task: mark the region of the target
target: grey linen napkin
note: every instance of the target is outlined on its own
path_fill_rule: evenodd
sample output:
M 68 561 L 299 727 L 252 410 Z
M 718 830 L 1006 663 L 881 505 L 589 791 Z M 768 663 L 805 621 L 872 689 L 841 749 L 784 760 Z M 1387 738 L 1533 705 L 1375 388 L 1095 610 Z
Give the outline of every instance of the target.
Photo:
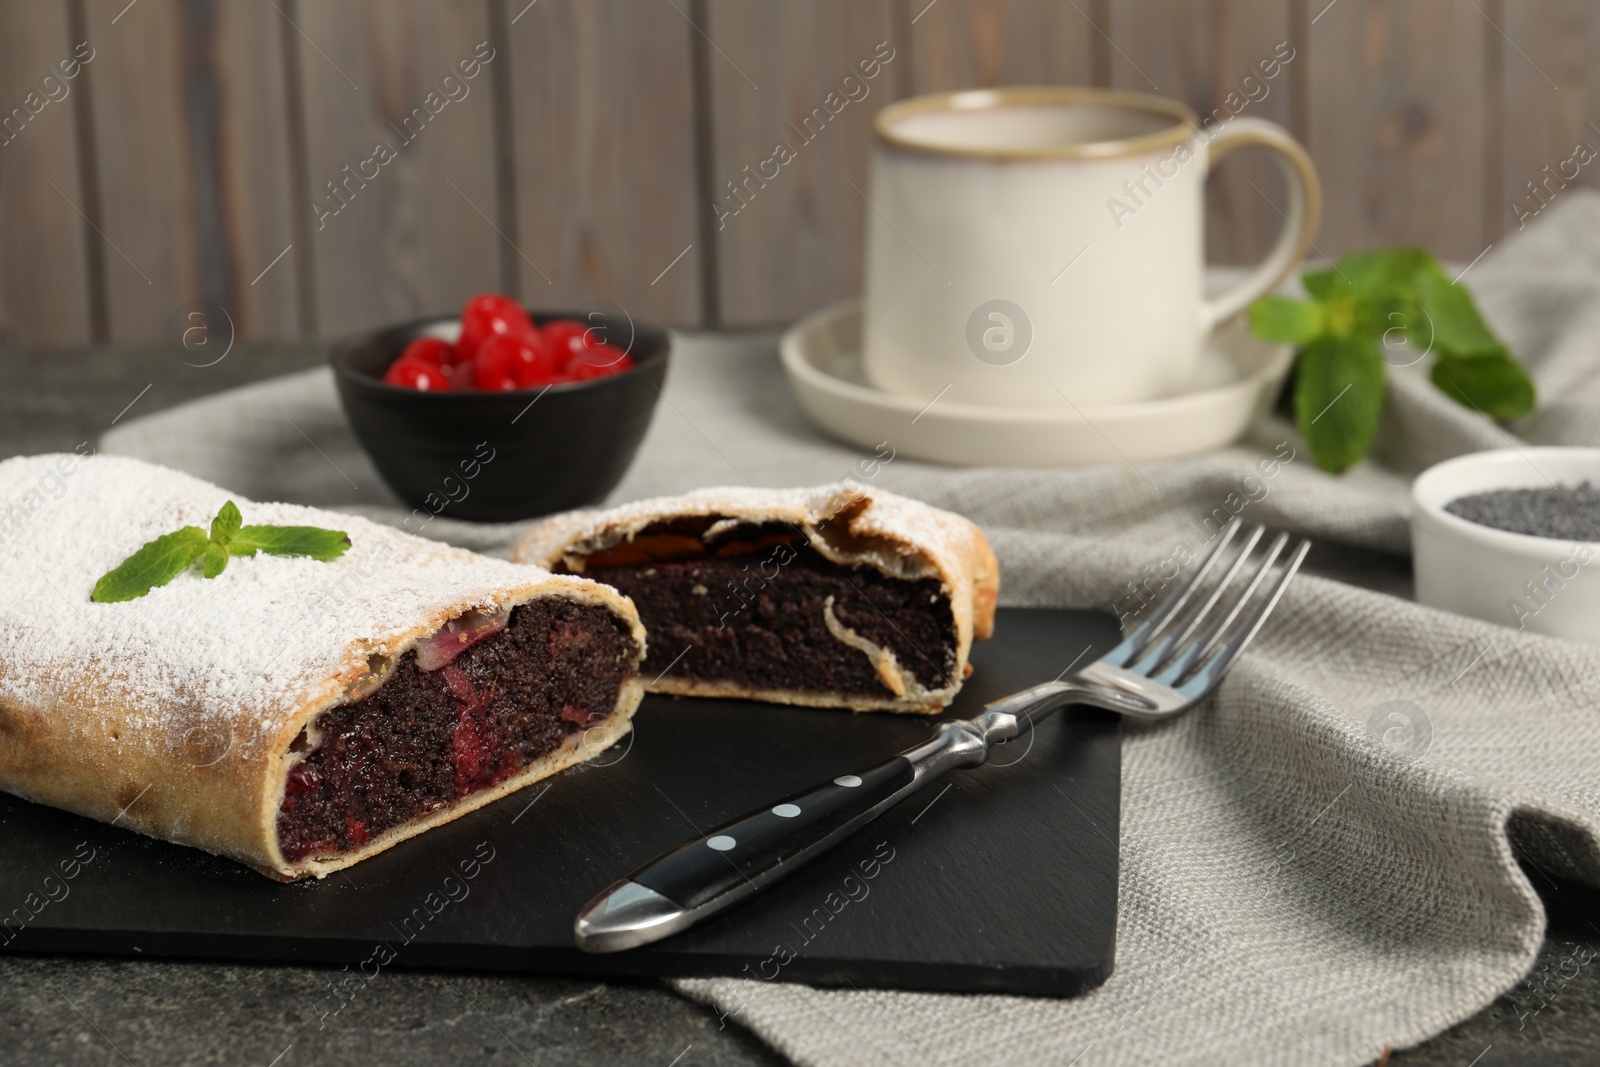
M 1395 372 L 1375 457 L 1341 479 L 1318 472 L 1290 426 L 1269 418 L 1242 445 L 1201 459 L 1077 470 L 946 469 L 900 457 L 874 467 L 873 453 L 824 440 L 802 420 L 782 381 L 771 336 L 684 336 L 654 427 L 614 502 L 713 484 L 799 485 L 852 476 L 968 514 L 988 531 L 1003 564 L 1003 604 L 1134 608 L 1127 585 L 1205 541 L 1207 518 L 1232 512 L 1315 538 L 1312 566 L 1214 699 L 1182 720 L 1125 735 L 1119 936 L 1115 974 L 1098 991 L 1069 1000 L 822 989 L 742 978 L 676 982 L 802 1064 L 1358 1064 L 1428 1037 L 1481 1009 L 1531 968 L 1545 928 L 1542 903 L 1518 863 L 1600 885 L 1600 651 L 1421 608 L 1408 600 L 1406 493 L 1409 476 L 1443 457 L 1518 442 L 1434 392 L 1418 369 Z M 132 423 L 106 436 L 103 447 L 183 468 L 255 498 L 315 502 L 397 522 L 403 516 L 345 430 L 326 371 L 230 392 Z M 1544 406 L 1519 436 L 1527 442 L 1600 444 L 1600 195 L 1570 193 L 1533 227 L 1486 254 L 1468 277 L 1490 319 L 1537 375 Z M 433 520 L 428 535 L 504 553 L 519 529 Z M 928 937 L 1002 902 L 973 901 L 973 914 L 928 915 Z

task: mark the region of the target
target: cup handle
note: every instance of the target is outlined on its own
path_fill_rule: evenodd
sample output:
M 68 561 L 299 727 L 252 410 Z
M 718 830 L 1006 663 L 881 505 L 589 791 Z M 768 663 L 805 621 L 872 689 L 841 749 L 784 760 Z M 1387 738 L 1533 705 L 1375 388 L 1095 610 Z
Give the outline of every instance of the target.
M 1209 159 L 1212 166 L 1237 148 L 1257 145 L 1273 150 L 1284 173 L 1289 192 L 1289 203 L 1284 226 L 1268 255 L 1233 288 L 1201 305 L 1202 333 L 1207 334 L 1283 282 L 1307 256 L 1321 219 L 1322 192 L 1315 168 L 1306 150 L 1284 128 L 1266 119 L 1236 118 L 1222 125 L 1209 141 Z

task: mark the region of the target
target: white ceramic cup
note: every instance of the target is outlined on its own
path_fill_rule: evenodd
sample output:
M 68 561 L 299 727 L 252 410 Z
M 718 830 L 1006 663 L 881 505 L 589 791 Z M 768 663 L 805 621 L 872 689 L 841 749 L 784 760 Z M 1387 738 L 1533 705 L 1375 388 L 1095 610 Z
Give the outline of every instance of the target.
M 912 98 L 879 111 L 869 194 L 863 360 L 868 381 L 887 392 L 928 399 L 940 393 L 969 404 L 1024 407 L 1091 406 L 1150 400 L 1185 392 L 1196 377 L 1202 346 L 1214 328 L 1278 285 L 1304 258 L 1320 218 L 1320 186 L 1307 152 L 1281 126 L 1245 117 L 1203 131 L 1186 105 L 1157 96 L 1087 88 L 1037 87 L 969 91 Z M 1251 144 L 1275 151 L 1286 178 L 1290 197 L 1283 230 L 1267 257 L 1230 290 L 1209 301 L 1203 297 L 1204 183 L 1211 165 L 1226 153 Z

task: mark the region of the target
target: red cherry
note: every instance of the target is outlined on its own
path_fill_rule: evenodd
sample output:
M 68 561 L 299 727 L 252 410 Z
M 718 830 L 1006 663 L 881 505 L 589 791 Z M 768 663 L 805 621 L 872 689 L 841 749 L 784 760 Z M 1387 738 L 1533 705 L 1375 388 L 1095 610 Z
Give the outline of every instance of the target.
M 449 391 L 472 391 L 474 387 L 473 380 L 473 365 L 471 361 L 444 364 L 438 368 L 447 381 Z
M 443 369 L 418 359 L 410 359 L 402 357 L 389 367 L 382 379 L 387 383 L 424 392 L 444 392 L 450 388 L 450 380 Z
M 575 359 L 563 372 L 559 380 L 563 382 L 580 382 L 609 376 L 610 372 L 604 368 Z
M 612 376 L 627 367 L 620 364 L 607 366 L 581 358 L 568 365 L 562 376 L 561 381 L 585 381 Z M 630 359 L 626 365 L 631 366 Z
M 286 785 L 286 794 L 293 795 L 314 792 L 320 783 L 321 777 L 313 765 L 302 762 L 294 767 L 288 775 Z
M 509 297 L 493 293 L 477 295 L 467 301 L 462 311 L 460 336 L 456 346 L 464 360 L 475 357 L 483 343 L 493 336 L 499 334 L 529 335 L 534 333 L 534 327 L 519 305 Z
M 561 370 L 554 356 L 541 342 L 537 345 L 523 345 L 518 351 L 513 364 L 513 376 L 519 388 L 534 388 L 549 384 L 554 380 Z
M 574 356 L 564 369 L 563 374 L 567 381 L 583 381 L 610 376 L 631 368 L 635 364 L 627 354 L 611 345 L 597 344 Z
M 485 342 L 479 350 L 477 364 L 481 367 L 487 366 L 487 372 L 498 383 L 492 387 L 480 384 L 480 388 L 528 388 L 547 384 L 560 369 L 556 360 L 539 336 L 496 335 Z M 513 386 L 498 384 L 501 373 L 512 380 Z
M 498 334 L 484 342 L 472 364 L 472 384 L 488 392 L 503 392 L 508 389 L 520 389 L 517 383 L 517 373 L 527 373 L 522 369 L 539 358 L 538 354 L 530 355 L 531 346 L 526 338 L 515 338 L 506 334 Z
M 582 361 L 602 367 L 609 373 L 617 373 L 635 366 L 632 359 L 626 352 L 614 346 L 602 342 L 591 345 L 583 355 L 579 357 Z
M 516 389 L 516 384 L 511 372 L 510 354 L 502 345 L 485 343 L 478 351 L 472 365 L 472 382 L 477 389 L 488 391 L 503 391 Z
M 572 320 L 555 320 L 540 326 L 540 334 L 559 362 L 564 365 L 573 357 L 590 347 L 589 329 L 582 323 Z
M 454 346 L 439 338 L 425 336 L 416 338 L 407 344 L 401 355 L 400 359 L 415 359 L 439 367 L 448 367 L 457 362 L 457 355 Z

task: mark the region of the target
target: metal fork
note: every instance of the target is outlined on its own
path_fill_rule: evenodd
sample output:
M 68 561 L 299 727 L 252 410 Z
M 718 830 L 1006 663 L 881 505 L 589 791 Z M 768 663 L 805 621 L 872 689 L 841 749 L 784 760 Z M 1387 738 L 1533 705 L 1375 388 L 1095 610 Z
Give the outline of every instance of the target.
M 929 739 L 873 767 L 843 776 L 723 825 L 646 863 L 593 899 L 575 919 L 575 939 L 579 948 L 594 952 L 617 951 L 657 941 L 716 914 L 818 856 L 950 770 L 982 765 L 995 744 L 1017 737 L 1025 727 L 1067 704 L 1088 704 L 1148 723 L 1183 714 L 1210 693 L 1263 625 L 1300 566 L 1311 544 L 1302 539 L 1285 555 L 1289 535 L 1279 532 L 1256 563 L 1251 562 L 1266 529 L 1256 525 L 1235 550 L 1240 521 L 1233 519 L 1174 593 L 1106 655 L 1076 672 L 992 702 L 974 719 L 941 722 Z

